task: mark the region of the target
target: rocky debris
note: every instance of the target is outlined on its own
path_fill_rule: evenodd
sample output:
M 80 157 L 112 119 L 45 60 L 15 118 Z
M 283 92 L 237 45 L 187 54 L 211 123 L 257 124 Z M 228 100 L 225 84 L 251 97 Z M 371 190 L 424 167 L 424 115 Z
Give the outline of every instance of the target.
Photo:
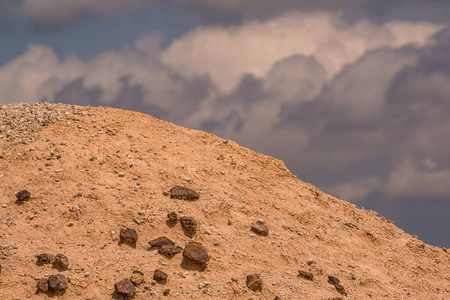
M 246 283 L 247 287 L 251 290 L 255 292 L 257 291 L 261 291 L 263 282 L 261 276 L 260 278 L 260 274 L 251 274 L 247 276 Z
M 123 229 L 123 227 L 120 231 L 120 243 L 125 243 L 133 247 L 136 247 L 137 239 L 138 238 L 136 230 L 127 228 L 128 229 Z
M 183 216 L 180 221 L 183 229 L 187 235 L 191 237 L 195 235 L 197 228 L 197 223 L 195 219 L 191 217 L 189 217 Z
M 42 265 L 49 264 L 53 263 L 55 259 L 55 256 L 51 254 L 45 253 L 41 253 L 43 254 L 36 255 L 37 260 L 36 264 L 38 265 Z
M 0 275 L 2 271 L 2 266 L 0 264 Z
M 344 287 L 340 284 L 338 283 L 334 285 L 336 286 L 335 287 L 338 292 L 344 295 L 348 295 L 347 294 Z
M 313 274 L 309 272 L 301 270 L 299 270 L 298 273 L 299 273 L 298 276 L 308 280 L 313 280 Z
M 166 289 L 163 291 L 163 295 L 165 296 L 168 296 L 170 292 L 170 289 Z
M 275 296 L 274 300 L 281 300 L 281 298 L 277 296 Z
M 200 195 L 195 191 L 191 189 L 185 187 L 179 186 L 174 186 L 174 187 L 170 189 L 170 198 L 176 199 L 189 200 L 191 201 L 199 199 Z
M 49 291 L 60 292 L 62 292 L 66 290 L 67 286 L 67 282 L 66 278 L 62 275 L 61 274 L 57 274 L 55 275 L 51 275 L 48 279 L 48 285 Z
M 21 190 L 23 191 L 18 192 L 16 195 L 17 200 L 20 201 L 28 201 L 30 199 L 31 195 L 31 193 L 30 192 L 26 190 Z
M 178 216 L 176 212 L 171 212 L 166 216 L 168 217 L 168 221 L 166 222 L 168 222 L 170 226 L 172 226 L 176 225 L 176 224 L 178 220 Z
M 153 279 L 157 282 L 161 284 L 165 284 L 167 282 L 168 276 L 166 273 L 161 270 L 157 269 L 154 272 L 154 274 Z
M 165 245 L 175 245 L 175 243 L 171 240 L 168 238 L 164 236 L 162 236 L 148 242 L 152 248 L 159 248 Z
M 135 271 L 134 270 L 130 279 L 131 282 L 135 285 L 139 285 L 145 282 L 144 274 L 140 271 L 136 270 Z
M 43 292 L 48 292 L 49 287 L 48 282 L 48 278 L 42 278 L 37 282 L 36 286 L 38 290 L 38 291 Z
M 264 226 L 264 221 L 258 220 L 256 223 L 252 224 L 251 229 L 254 232 L 259 235 L 263 236 L 267 236 L 268 234 L 268 228 L 265 224 Z
M 62 254 L 57 254 L 53 262 L 53 266 L 61 270 L 65 270 L 69 268 L 69 262 L 68 258 L 64 255 Z
M 185 247 L 183 253 L 183 257 L 187 259 L 192 262 L 199 264 L 205 264 L 210 258 L 208 254 L 208 251 L 201 243 L 197 242 L 189 242 Z
M 340 280 L 336 277 L 332 276 L 328 276 L 328 282 L 335 285 L 338 284 L 339 284 Z
M 183 250 L 183 248 L 177 245 L 164 245 L 160 247 L 159 246 L 158 253 L 163 255 L 169 258 L 171 258 L 177 254 L 182 252 Z
M 129 296 L 134 296 L 136 293 L 136 289 L 134 285 L 129 279 L 125 278 L 115 283 L 114 287 L 117 294 L 128 297 Z

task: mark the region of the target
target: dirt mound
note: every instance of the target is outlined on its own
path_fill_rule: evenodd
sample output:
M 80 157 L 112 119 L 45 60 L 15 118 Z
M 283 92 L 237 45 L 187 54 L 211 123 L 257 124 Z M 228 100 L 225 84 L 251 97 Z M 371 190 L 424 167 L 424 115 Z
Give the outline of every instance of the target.
M 45 104 L 27 105 L 2 105 L 0 115 L 0 266 L 0 299 L 43 299 L 52 296 L 62 299 L 120 299 L 114 285 L 123 292 L 136 293 L 135 299 L 337 299 L 450 299 L 450 264 L 447 250 L 425 244 L 372 211 L 359 209 L 354 205 L 326 194 L 293 176 L 281 161 L 255 152 L 207 133 L 176 126 L 139 113 L 114 109 Z M 55 263 L 58 253 L 67 258 L 69 266 Z M 15 195 L 22 190 L 30 191 L 31 197 L 26 198 L 22 192 L 20 201 Z M 37 292 L 37 282 L 41 287 L 50 290 Z M 153 248 L 148 242 L 164 236 L 155 243 Z

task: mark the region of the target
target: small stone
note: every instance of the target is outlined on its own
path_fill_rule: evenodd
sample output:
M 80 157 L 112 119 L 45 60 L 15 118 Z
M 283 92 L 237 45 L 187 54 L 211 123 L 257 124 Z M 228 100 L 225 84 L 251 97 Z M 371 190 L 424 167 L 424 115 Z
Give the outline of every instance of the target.
M 61 254 L 57 254 L 53 263 L 54 266 L 59 269 L 64 269 L 64 270 L 68 269 L 69 265 L 69 263 L 68 259 L 65 255 Z
M 41 265 L 50 264 L 54 262 L 55 258 L 55 256 L 51 254 L 45 253 L 41 253 L 43 254 L 36 255 L 37 260 L 36 264 Z
M 165 296 L 168 296 L 170 292 L 170 289 L 166 289 L 163 291 L 163 295 Z
M 260 276 L 260 274 L 251 274 L 247 276 L 247 278 L 246 283 L 248 288 L 253 291 L 261 291 L 263 282 Z
M 167 215 L 168 219 L 168 222 L 172 224 L 173 225 L 175 225 L 176 224 L 178 220 L 178 216 L 176 212 L 172 212 Z
M 186 200 L 191 200 L 191 201 L 199 199 L 199 197 L 200 195 L 195 191 L 191 189 L 185 187 L 179 186 L 174 186 L 170 191 L 170 198 Z
M 347 294 L 344 287 L 340 284 L 338 283 L 334 285 L 336 286 L 335 287 L 338 292 L 344 295 L 348 295 Z
M 268 227 L 265 225 L 258 223 L 256 223 L 251 226 L 251 230 L 257 234 L 263 236 L 267 236 L 268 234 Z
M 48 282 L 48 278 L 42 278 L 39 280 L 38 281 L 36 285 L 37 289 L 42 292 L 47 292 L 49 288 Z
M 158 253 L 168 257 L 169 258 L 171 258 L 177 254 L 182 252 L 183 250 L 183 248 L 177 245 L 163 245 L 158 249 Z
M 133 247 L 137 246 L 136 245 L 137 239 L 137 233 L 134 229 L 130 229 L 128 228 L 126 229 L 121 229 L 120 232 L 120 239 L 121 243 L 126 243 Z
M 141 271 L 135 270 L 132 275 L 130 281 L 135 285 L 139 285 L 143 283 L 144 283 L 145 280 L 144 275 Z
M 183 216 L 180 221 L 183 228 L 185 230 L 189 233 L 194 234 L 195 234 L 197 227 L 197 223 L 195 219 L 191 217 L 189 217 Z
M 154 274 L 153 279 L 157 282 L 163 284 L 167 282 L 168 275 L 164 272 L 162 270 L 156 269 L 154 272 Z
M 201 243 L 195 242 L 191 242 L 185 246 L 183 253 L 183 257 L 195 263 L 202 264 L 206 263 L 210 258 L 208 254 L 208 250 L 204 247 L 203 247 Z
M 299 272 L 298 276 L 304 278 L 308 280 L 313 280 L 313 274 L 309 272 L 300 270 L 297 272 Z
M 52 290 L 57 292 L 61 291 L 65 291 L 67 287 L 67 282 L 66 278 L 62 275 L 61 274 L 57 274 L 55 275 L 51 275 L 48 279 L 48 284 L 49 290 Z
M 30 199 L 31 195 L 31 193 L 30 192 L 26 190 L 23 190 L 19 192 L 16 195 L 16 196 L 19 202 L 20 201 L 28 201 Z
M 328 276 L 328 282 L 335 285 L 338 284 L 339 284 L 340 280 L 336 277 L 332 276 Z
M 174 245 L 175 243 L 171 240 L 168 238 L 164 236 L 160 237 L 159 237 L 153 240 L 149 241 L 150 246 L 154 248 L 159 248 L 163 246 L 164 245 Z
M 274 300 L 281 300 L 281 298 L 277 296 L 275 296 Z
M 132 282 L 129 279 L 125 278 L 120 281 L 116 282 L 114 286 L 116 293 L 125 296 L 134 296 L 136 293 L 136 289 Z
M 124 177 L 125 176 L 125 172 L 119 172 L 118 175 L 120 177 Z

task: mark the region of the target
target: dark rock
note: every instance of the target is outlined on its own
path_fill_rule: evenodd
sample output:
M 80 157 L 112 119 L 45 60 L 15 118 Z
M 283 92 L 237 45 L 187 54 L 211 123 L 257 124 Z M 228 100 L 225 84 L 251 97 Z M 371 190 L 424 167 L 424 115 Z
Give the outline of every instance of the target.
M 132 296 L 136 294 L 136 289 L 134 285 L 129 279 L 125 278 L 120 281 L 116 282 L 114 286 L 116 293 L 120 295 L 127 296 Z
M 144 283 L 145 280 L 144 275 L 141 271 L 135 270 L 132 275 L 130 279 L 133 284 L 135 285 L 139 285 L 143 283 Z
M 257 222 L 251 226 L 251 230 L 259 235 L 263 236 L 267 236 L 268 234 L 268 227 L 265 225 L 261 223 Z
M 1 275 L 2 268 L 1 264 L 0 267 L 0 273 Z
M 16 196 L 19 202 L 20 201 L 26 201 L 30 199 L 31 195 L 31 193 L 30 192 L 26 190 L 23 190 L 19 192 L 16 195 Z
M 65 291 L 67 287 L 67 282 L 66 278 L 62 275 L 61 274 L 57 274 L 55 275 L 51 275 L 48 279 L 48 284 L 49 290 L 51 290 L 57 292 L 61 291 Z
M 195 242 L 191 242 L 185 246 L 183 253 L 183 257 L 195 263 L 199 264 L 203 264 L 207 262 L 210 258 L 208 254 L 208 250 L 204 247 L 203 247 L 201 243 Z
M 185 216 L 181 218 L 181 224 L 183 228 L 187 233 L 191 235 L 195 234 L 197 227 L 197 223 L 195 219 L 191 217 L 187 217 Z
M 48 282 L 48 278 L 42 278 L 37 282 L 36 286 L 39 291 L 43 292 L 47 292 L 49 288 Z
M 344 295 L 348 295 L 347 294 L 344 287 L 340 284 L 338 283 L 334 285 L 336 286 L 335 287 L 338 292 Z
M 168 219 L 168 222 L 173 225 L 175 225 L 176 224 L 178 220 L 178 216 L 176 212 L 172 212 L 167 215 Z
M 125 229 L 121 229 L 120 232 L 120 241 L 121 243 L 125 243 L 133 247 L 135 247 L 137 242 L 137 237 L 138 239 L 137 233 L 134 229 L 130 229 L 129 228 Z
M 61 254 L 57 254 L 54 260 L 53 264 L 56 268 L 64 270 L 68 269 L 69 265 L 69 263 L 68 259 L 65 255 Z
M 154 274 L 153 279 L 157 282 L 163 284 L 167 282 L 168 275 L 164 272 L 162 270 L 156 269 L 154 272 Z
M 274 300 L 281 300 L 281 298 L 277 296 L 275 296 Z
M 164 236 L 163 236 L 161 237 L 160 237 L 150 241 L 149 244 L 154 248 L 159 248 L 163 246 L 164 245 L 174 245 L 175 243 L 171 240 L 168 238 Z
M 308 280 L 313 280 L 313 275 L 312 273 L 300 270 L 297 272 L 299 272 L 298 276 L 304 278 Z
M 340 282 L 338 278 L 333 276 L 328 276 L 328 282 L 335 285 L 338 284 L 340 283 L 338 282 Z
M 168 296 L 170 292 L 170 289 L 166 289 L 163 291 L 163 295 L 165 296 Z
M 183 250 L 183 248 L 177 245 L 163 245 L 158 249 L 158 253 L 168 257 L 169 258 L 171 258 L 177 254 L 182 252 Z
M 185 187 L 179 186 L 174 186 L 170 191 L 170 198 L 187 200 L 191 200 L 191 201 L 199 199 L 199 194 L 195 191 L 191 189 Z
M 55 258 L 55 256 L 51 254 L 45 253 L 41 253 L 43 254 L 36 255 L 37 260 L 36 264 L 41 265 L 50 264 L 54 262 Z
M 261 291 L 263 282 L 261 276 L 260 278 L 260 274 L 251 274 L 247 276 L 247 280 L 246 281 L 247 287 L 253 291 Z

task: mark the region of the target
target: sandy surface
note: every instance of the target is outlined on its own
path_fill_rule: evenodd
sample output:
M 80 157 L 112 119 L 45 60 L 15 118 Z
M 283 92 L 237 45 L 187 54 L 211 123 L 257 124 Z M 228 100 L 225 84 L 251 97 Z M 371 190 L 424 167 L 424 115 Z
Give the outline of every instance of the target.
M 79 107 L 84 113 L 72 119 L 62 119 L 42 127 L 36 139 L 26 143 L 13 143 L 4 138 L 0 139 L 0 229 L 0 299 L 47 299 L 49 295 L 35 292 L 37 280 L 53 274 L 62 273 L 69 281 L 66 293 L 52 297 L 59 299 L 120 299 L 114 293 L 114 283 L 124 278 L 129 278 L 134 270 L 143 271 L 146 282 L 137 286 L 135 299 L 275 299 L 359 299 L 450 299 L 450 262 L 447 250 L 425 244 L 372 211 L 359 209 L 354 205 L 326 194 L 293 176 L 281 161 L 255 152 L 207 133 L 183 128 L 140 113 L 114 109 Z M 189 241 L 197 241 L 207 248 L 211 257 L 205 268 L 182 265 L 182 253 L 169 259 L 149 249 L 149 240 L 165 235 L 183 248 Z M 179 223 L 171 228 L 165 221 L 170 211 L 197 219 L 199 227 L 194 237 L 187 237 Z M 59 271 L 50 265 L 37 266 L 35 256 L 40 253 L 65 254 L 71 266 L 65 271 Z M 201 193 L 197 201 L 171 199 L 166 193 L 175 185 L 185 186 Z M 136 248 L 119 243 L 120 228 L 133 228 L 139 233 Z M 252 292 L 246 285 L 246 275 L 259 273 L 263 281 L 262 291 Z M 260 217 L 269 228 L 268 236 L 260 236 L 249 230 Z M 169 275 L 167 284 L 158 284 L 152 280 L 154 269 L 161 269 Z M 339 278 L 348 295 L 342 295 L 327 279 L 330 274 Z M 31 199 L 22 204 L 17 202 L 15 194 L 24 188 L 32 193 Z M 314 274 L 312 282 L 297 276 L 299 269 Z M 162 296 L 165 289 L 170 289 L 169 295 Z

